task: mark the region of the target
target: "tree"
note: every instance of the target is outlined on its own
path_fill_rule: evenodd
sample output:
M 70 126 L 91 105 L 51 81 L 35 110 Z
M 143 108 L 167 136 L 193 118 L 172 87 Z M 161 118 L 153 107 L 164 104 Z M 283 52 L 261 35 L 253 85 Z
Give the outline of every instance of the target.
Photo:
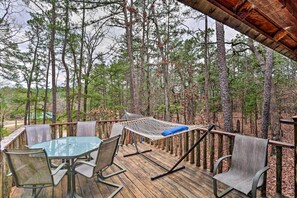
M 262 113 L 261 130 L 260 137 L 264 138 L 268 138 L 268 130 L 270 122 L 270 110 L 271 90 L 272 77 L 273 59 L 273 50 L 269 48 L 266 48 L 266 60 L 264 78 L 263 98 Z
M 229 86 L 228 77 L 228 69 L 226 63 L 224 37 L 224 28 L 223 24 L 217 21 L 216 22 L 216 26 L 217 46 L 217 62 L 220 73 L 219 74 L 220 85 L 221 101 L 222 108 L 223 112 L 224 124 L 224 130 L 229 132 L 233 132 L 232 115 L 232 108 L 230 98 Z

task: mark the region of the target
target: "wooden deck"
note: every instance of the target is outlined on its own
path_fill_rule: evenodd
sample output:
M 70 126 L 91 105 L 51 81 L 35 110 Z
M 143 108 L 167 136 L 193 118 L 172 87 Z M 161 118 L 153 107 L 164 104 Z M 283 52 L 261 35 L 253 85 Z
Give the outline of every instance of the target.
M 115 161 L 124 166 L 127 170 L 126 172 L 108 179 L 106 180 L 112 182 L 122 185 L 123 189 L 116 196 L 116 198 L 126 198 L 130 197 L 143 198 L 151 197 L 162 198 L 160 197 L 177 198 L 207 198 L 214 197 L 212 193 L 212 181 L 210 173 L 187 162 L 183 163 L 186 167 L 185 169 L 159 179 L 151 181 L 150 177 L 161 173 L 163 170 L 145 159 L 141 155 L 124 158 L 123 155 L 134 151 L 134 146 L 130 145 L 121 147 Z M 86 198 L 108 197 L 113 190 L 113 189 L 96 182 L 92 179 L 87 179 L 81 176 L 76 176 L 76 189 L 79 194 Z M 42 190 L 39 197 L 53 197 L 58 198 L 66 196 L 67 184 L 67 179 L 65 176 L 61 183 L 53 189 L 54 193 L 50 187 Z M 173 164 L 179 159 L 161 150 L 152 147 L 153 151 L 145 154 L 168 166 Z M 18 188 L 14 188 L 11 193 L 11 198 L 30 197 L 31 191 Z M 247 197 L 232 191 L 226 198 L 234 198 Z M 151 147 L 149 144 L 143 143 L 138 146 L 142 149 L 146 149 Z M 109 172 L 116 170 L 115 166 L 106 171 Z

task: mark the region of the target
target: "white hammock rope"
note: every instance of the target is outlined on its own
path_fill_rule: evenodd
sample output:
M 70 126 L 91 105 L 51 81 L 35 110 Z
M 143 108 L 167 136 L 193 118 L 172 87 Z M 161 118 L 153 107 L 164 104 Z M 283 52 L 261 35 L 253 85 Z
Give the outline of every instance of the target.
M 170 137 L 179 134 L 195 130 L 204 126 L 200 125 L 186 125 L 163 121 L 155 119 L 152 117 L 145 117 L 143 118 L 139 118 L 134 120 L 126 121 L 114 124 L 111 131 L 111 137 L 115 136 L 116 135 L 122 134 L 124 128 L 128 130 L 144 137 L 146 137 L 152 140 L 157 140 Z M 187 130 L 181 131 L 170 135 L 164 136 L 162 134 L 163 131 L 172 128 L 176 127 L 179 126 L 187 126 L 190 128 Z

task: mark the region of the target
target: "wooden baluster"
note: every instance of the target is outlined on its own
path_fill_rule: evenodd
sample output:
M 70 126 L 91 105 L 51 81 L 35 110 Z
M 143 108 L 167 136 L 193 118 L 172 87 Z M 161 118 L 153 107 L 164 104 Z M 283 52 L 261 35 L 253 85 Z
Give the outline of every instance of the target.
M 214 164 L 214 143 L 215 145 L 214 134 L 212 133 L 209 134 L 210 138 L 209 140 L 210 142 L 209 148 L 210 160 L 209 158 L 210 162 L 210 168 L 209 166 L 210 172 L 213 172 Z
M 63 125 L 59 125 L 59 137 L 62 137 L 63 135 Z M 56 138 L 58 138 L 57 135 Z
M 174 140 L 175 136 L 172 137 L 171 136 L 169 140 L 170 144 L 170 154 L 173 154 L 174 148 Z
M 194 131 L 189 132 L 190 134 L 190 147 L 191 149 L 194 144 Z M 193 164 L 194 164 L 194 153 L 195 155 L 194 149 L 190 154 L 190 163 Z
M 223 135 L 218 135 L 218 159 L 222 157 L 223 155 Z M 222 171 L 223 166 L 221 164 L 218 169 L 218 172 L 221 173 Z
M 233 145 L 233 137 L 228 136 L 228 155 L 232 155 Z M 231 161 L 229 157 L 228 162 L 228 167 L 232 166 L 231 165 Z
M 169 152 L 170 148 L 170 137 L 168 138 L 166 138 L 166 152 Z
M 179 136 L 179 157 L 182 156 L 183 150 L 183 143 L 182 145 L 183 141 L 183 136 L 181 133 Z
M 207 137 L 205 137 L 203 141 L 203 169 L 207 169 Z
M 184 152 L 185 154 L 188 150 L 189 146 L 189 139 L 188 141 L 189 138 L 188 133 L 184 133 Z M 187 155 L 185 159 L 185 161 L 189 161 L 189 156 Z
M 281 195 L 282 191 L 282 147 L 278 146 L 276 148 L 276 193 L 279 195 Z
M 199 167 L 201 166 L 200 160 L 201 156 L 200 152 L 201 154 L 200 147 L 201 149 L 200 145 L 201 144 L 197 145 L 196 150 L 196 166 Z M 195 131 L 196 133 L 196 140 L 197 142 L 200 138 L 200 131 Z

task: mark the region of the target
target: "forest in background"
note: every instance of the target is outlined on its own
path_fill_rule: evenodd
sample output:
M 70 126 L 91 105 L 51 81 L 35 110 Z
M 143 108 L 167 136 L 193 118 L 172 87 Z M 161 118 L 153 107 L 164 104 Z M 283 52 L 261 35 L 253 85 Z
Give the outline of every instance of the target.
M 46 122 L 70 122 L 79 120 L 119 118 L 124 110 L 145 115 L 156 116 L 161 119 L 189 123 L 217 123 L 219 115 L 223 115 L 223 130 L 234 131 L 237 125 L 233 121 L 234 115 L 240 115 L 238 119 L 241 123 L 248 122 L 252 132 L 258 136 L 267 137 L 269 125 L 273 140 L 280 140 L 279 118 L 284 117 L 289 118 L 297 112 L 296 75 L 297 63 L 271 50 L 239 33 L 229 42 L 224 38 L 230 36 L 225 34 L 223 25 L 217 22 L 215 28 L 209 26 L 211 19 L 175 1 L 169 0 L 112 1 L 62 0 L 41 1 L 2 0 L 0 4 L 0 115 L 2 126 L 4 121 L 19 118 L 24 119 L 24 124 L 30 124 Z M 17 23 L 17 12 L 28 12 L 31 17 L 23 24 Z M 259 129 L 257 124 L 260 119 L 261 123 Z M 194 27 L 189 27 L 189 20 Z

